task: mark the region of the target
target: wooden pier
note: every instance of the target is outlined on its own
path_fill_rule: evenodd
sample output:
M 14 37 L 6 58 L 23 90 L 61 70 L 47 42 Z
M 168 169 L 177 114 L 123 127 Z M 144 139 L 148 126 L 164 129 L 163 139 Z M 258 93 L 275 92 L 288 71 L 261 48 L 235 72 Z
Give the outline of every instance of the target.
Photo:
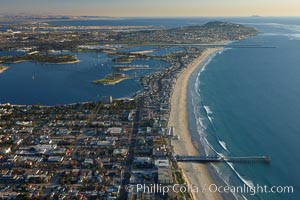
M 180 155 L 176 155 L 175 158 L 176 161 L 181 162 L 198 162 L 202 163 L 213 162 L 260 162 L 269 163 L 271 159 L 270 158 L 269 156 L 257 156 L 239 157 L 223 157 L 214 155 L 202 156 L 192 156 Z

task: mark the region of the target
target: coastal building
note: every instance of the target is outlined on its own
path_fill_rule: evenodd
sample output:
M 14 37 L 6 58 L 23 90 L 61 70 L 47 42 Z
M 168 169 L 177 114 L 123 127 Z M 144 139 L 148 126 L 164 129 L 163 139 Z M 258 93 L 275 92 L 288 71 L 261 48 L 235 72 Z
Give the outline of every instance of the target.
M 114 101 L 113 100 L 112 96 L 103 96 L 101 102 L 104 104 L 110 104 Z
M 173 182 L 173 178 L 171 170 L 169 168 L 161 167 L 159 168 L 158 169 L 158 182 L 161 184 L 172 184 Z
M 169 168 L 170 164 L 169 165 L 169 160 L 165 159 L 158 159 L 156 160 L 155 161 L 155 166 L 158 168 Z

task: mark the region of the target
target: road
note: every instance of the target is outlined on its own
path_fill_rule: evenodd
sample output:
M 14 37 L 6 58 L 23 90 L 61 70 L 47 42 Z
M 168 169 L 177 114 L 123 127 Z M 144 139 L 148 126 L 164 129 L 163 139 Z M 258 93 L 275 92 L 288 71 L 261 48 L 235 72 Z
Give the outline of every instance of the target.
M 120 194 L 119 197 L 120 200 L 124 200 L 127 199 L 127 191 L 125 190 L 126 184 L 127 186 L 130 182 L 130 175 L 133 167 L 134 155 L 134 150 L 136 146 L 136 143 L 140 119 L 141 106 L 138 106 L 138 107 L 135 113 L 134 121 L 132 129 L 132 131 L 129 136 L 129 149 L 127 157 L 125 163 L 125 171 L 123 177 Z

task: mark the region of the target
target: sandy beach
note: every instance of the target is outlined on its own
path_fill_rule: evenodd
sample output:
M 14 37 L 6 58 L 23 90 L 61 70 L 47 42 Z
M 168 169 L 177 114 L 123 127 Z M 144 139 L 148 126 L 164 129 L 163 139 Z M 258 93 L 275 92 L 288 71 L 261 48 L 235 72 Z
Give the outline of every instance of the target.
M 178 136 L 178 140 L 172 140 L 172 145 L 174 146 L 174 150 L 175 154 L 182 155 L 197 155 L 199 154 L 195 147 L 193 146 L 188 126 L 187 101 L 187 93 L 189 77 L 199 66 L 205 59 L 207 57 L 219 49 L 215 48 L 211 48 L 206 50 L 196 59 L 178 76 L 171 100 L 171 109 L 168 127 L 174 127 L 174 133 Z M 192 193 L 194 199 L 197 200 L 201 199 L 210 200 L 215 200 L 222 199 L 221 195 L 217 193 L 212 193 L 208 191 L 208 189 L 202 192 L 202 188 L 208 188 L 213 182 L 209 174 L 205 164 L 195 163 L 178 163 L 179 167 L 181 168 L 186 181 L 189 185 L 193 185 L 199 187 L 199 192 Z
M 5 66 L 0 66 L 0 74 L 4 72 L 9 68 Z

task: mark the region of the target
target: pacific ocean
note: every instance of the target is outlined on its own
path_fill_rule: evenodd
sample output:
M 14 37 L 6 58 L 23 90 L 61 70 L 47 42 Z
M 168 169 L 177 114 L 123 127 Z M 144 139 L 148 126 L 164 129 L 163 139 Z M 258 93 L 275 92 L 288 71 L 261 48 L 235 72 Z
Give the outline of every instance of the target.
M 205 146 L 207 154 L 217 154 L 225 156 L 259 156 L 266 155 L 271 157 L 271 162 L 267 164 L 261 163 L 238 163 L 216 164 L 212 166 L 216 173 L 229 185 L 238 186 L 255 187 L 259 186 L 266 187 L 267 191 L 247 192 L 238 192 L 235 196 L 242 199 L 300 199 L 299 188 L 300 173 L 298 165 L 300 161 L 299 148 L 300 134 L 300 106 L 299 102 L 300 96 L 300 25 L 295 24 L 293 20 L 285 19 L 284 23 L 273 23 L 261 21 L 249 23 L 260 31 L 259 35 L 242 41 L 234 42 L 235 45 L 245 44 L 250 45 L 260 45 L 273 48 L 225 48 L 210 61 L 202 72 L 197 74 L 197 79 L 190 87 L 191 98 L 190 102 L 195 110 L 189 115 L 196 118 L 196 126 L 201 137 L 199 142 Z M 277 191 L 270 191 L 272 188 Z

